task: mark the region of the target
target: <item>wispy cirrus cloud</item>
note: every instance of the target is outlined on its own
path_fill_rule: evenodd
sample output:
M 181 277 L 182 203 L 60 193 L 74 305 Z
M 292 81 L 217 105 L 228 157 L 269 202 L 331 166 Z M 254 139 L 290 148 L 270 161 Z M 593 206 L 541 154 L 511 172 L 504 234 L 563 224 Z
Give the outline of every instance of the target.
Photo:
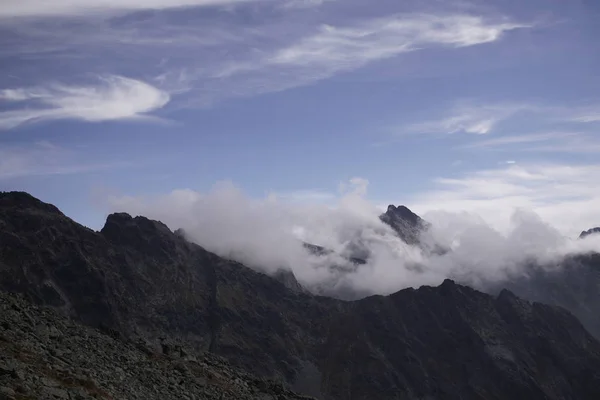
M 126 11 L 150 9 L 154 10 L 185 7 L 199 7 L 229 5 L 253 0 L 55 0 L 50 2 L 43 0 L 4 0 L 0 9 L 0 18 L 29 17 L 66 16 L 94 14 L 105 12 Z
M 39 141 L 34 143 L 29 143 L 5 145 L 5 144 L 0 145 L 0 180 L 4 179 L 19 178 L 30 176 L 61 175 L 69 175 L 100 171 L 104 171 L 116 168 L 123 168 L 132 165 L 128 162 L 104 162 L 96 163 L 85 160 L 74 151 L 54 144 L 48 141 Z
M 600 106 L 593 107 L 589 107 L 576 113 L 576 114 L 572 119 L 573 121 L 583 123 L 589 123 L 600 122 Z
M 402 129 L 403 132 L 414 133 L 457 133 L 488 134 L 501 122 L 510 118 L 523 111 L 536 111 L 539 107 L 523 103 L 507 103 L 475 105 L 463 101 L 458 104 L 454 105 L 440 118 L 412 124 Z
M 475 141 L 458 147 L 464 149 L 496 150 L 499 151 L 524 152 L 543 152 L 566 153 L 600 153 L 600 142 L 595 136 L 581 132 L 548 132 L 544 133 L 526 133 L 518 135 L 505 135 L 496 137 L 491 139 Z
M 417 7 L 405 7 L 407 11 L 374 14 L 360 18 L 344 16 L 331 12 L 334 6 L 343 9 L 341 2 L 324 0 L 287 1 L 279 3 L 267 0 L 260 0 L 256 19 L 241 18 L 254 7 L 242 6 L 235 12 L 223 12 L 212 18 L 195 6 L 225 4 L 229 0 L 127 0 L 123 2 L 82 0 L 71 2 L 61 0 L 49 6 L 36 7 L 39 0 L 11 1 L 3 12 L 14 12 L 21 7 L 40 17 L 49 16 L 43 13 L 63 13 L 61 18 L 42 18 L 19 20 L 0 19 L 0 59 L 28 59 L 33 57 L 49 64 L 62 60 L 75 73 L 80 70 L 101 74 L 107 71 L 138 70 L 143 77 L 154 76 L 158 85 L 186 95 L 174 97 L 173 102 L 184 107 L 196 107 L 214 103 L 227 98 L 248 96 L 284 90 L 309 84 L 410 52 L 431 48 L 463 48 L 497 41 L 510 31 L 533 26 L 496 15 L 485 16 L 447 9 L 425 13 L 416 12 Z M 118 17 L 92 14 L 89 9 L 120 10 L 129 15 Z M 332 3 L 323 14 L 300 11 L 296 8 L 315 7 L 326 3 Z M 160 11 L 140 15 L 129 12 L 146 8 Z M 191 6 L 184 19 L 178 10 L 165 9 Z M 24 70 L 8 69 L 21 76 Z M 272 14 L 277 14 L 277 19 L 264 17 Z M 83 16 L 73 13 L 82 9 Z M 37 80 L 39 76 L 33 75 L 29 79 Z M 290 8 L 283 13 L 281 7 Z
M 169 94 L 141 81 L 120 76 L 106 76 L 100 78 L 97 84 L 81 86 L 58 84 L 36 87 L 4 89 L 0 91 L 0 101 L 17 108 L 0 112 L 0 129 L 11 129 L 26 123 L 37 122 L 46 120 L 71 119 L 95 122 L 112 120 L 145 119 L 149 118 L 148 113 L 161 108 L 169 102 L 170 98 Z
M 491 22 L 481 17 L 464 14 L 441 15 L 425 14 L 398 14 L 392 16 L 367 20 L 354 25 L 344 26 L 322 25 L 318 28 L 317 32 L 302 38 L 296 42 L 263 55 L 260 59 L 250 62 L 233 64 L 217 74 L 221 78 L 246 72 L 271 68 L 295 68 L 308 71 L 305 77 L 309 80 L 326 78 L 338 72 L 353 70 L 372 62 L 393 57 L 403 53 L 434 46 L 466 47 L 496 41 L 507 31 L 530 26 L 511 22 Z
M 538 133 L 515 135 L 506 135 L 495 137 L 490 139 L 474 141 L 468 144 L 461 146 L 463 148 L 497 148 L 515 145 L 527 144 L 545 142 L 577 137 L 581 133 L 575 132 L 547 132 L 545 133 Z

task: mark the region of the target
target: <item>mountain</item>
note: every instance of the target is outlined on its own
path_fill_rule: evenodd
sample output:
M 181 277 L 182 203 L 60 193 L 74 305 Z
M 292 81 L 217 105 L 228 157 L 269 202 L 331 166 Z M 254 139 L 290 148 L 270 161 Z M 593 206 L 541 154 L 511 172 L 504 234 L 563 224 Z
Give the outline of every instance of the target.
M 278 383 L 261 379 L 233 368 L 223 359 L 209 353 L 196 357 L 179 348 L 170 349 L 165 344 L 161 353 L 152 352 L 141 343 L 125 342 L 88 327 L 82 326 L 47 308 L 35 306 L 15 295 L 0 292 L 0 399 L 76 399 L 81 400 L 104 399 L 148 399 L 177 400 L 194 398 L 206 400 L 236 399 L 241 400 L 310 400 L 310 398 L 294 394 Z
M 582 238 L 594 234 L 600 234 L 600 227 L 594 227 L 596 228 L 592 228 L 586 231 L 581 232 L 580 236 L 578 237 Z
M 86 348 L 98 346 L 108 336 L 127 346 L 135 345 L 150 354 L 181 353 L 203 360 L 221 356 L 235 368 L 280 381 L 293 390 L 325 400 L 352 399 L 495 399 L 516 398 L 539 399 L 600 399 L 600 345 L 572 314 L 561 308 L 523 301 L 505 289 L 495 297 L 447 280 L 438 287 L 406 289 L 389 296 L 373 296 L 350 302 L 312 295 L 294 287 L 291 277 L 270 277 L 231 260 L 223 259 L 186 240 L 183 232 L 174 233 L 163 223 L 122 213 L 110 215 L 100 233 L 77 224 L 54 207 L 22 192 L 0 193 L 0 291 L 19 294 L 35 304 L 51 306 L 58 314 L 99 330 L 100 339 L 92 339 Z M 37 312 L 27 311 L 34 325 L 49 325 Z M 122 348 L 112 342 L 106 363 Z M 102 379 L 94 380 L 100 390 L 113 384 Z M 3 358 L 12 351 L 0 337 Z M 286 399 L 265 393 L 264 399 Z M 45 349 L 37 349 L 41 357 L 48 357 Z M 155 366 L 159 374 L 170 366 Z
M 389 226 L 401 240 L 410 245 L 421 245 L 421 233 L 425 230 L 429 228 L 430 224 L 404 206 L 399 206 L 389 205 L 387 211 L 379 216 L 380 221 Z M 347 266 L 332 266 L 335 268 L 349 268 L 354 270 L 354 267 L 366 264 L 370 256 L 368 248 L 358 239 L 347 244 L 344 254 L 338 254 L 347 261 Z M 334 251 L 316 244 L 303 242 L 303 246 L 310 253 L 317 256 L 325 256 L 334 253 Z
M 403 241 L 409 244 L 414 245 L 420 242 L 419 238 L 422 231 L 427 229 L 429 227 L 429 223 L 425 221 L 405 206 L 401 205 L 397 207 L 393 205 L 389 205 L 386 212 L 379 217 L 381 221 L 389 225 Z
M 566 308 L 575 315 L 596 338 L 600 338 L 600 254 L 594 253 L 567 257 L 555 265 L 530 265 L 525 275 L 491 285 L 485 290 L 491 293 L 497 293 L 503 288 L 507 288 L 522 297 L 532 301 L 537 301 Z

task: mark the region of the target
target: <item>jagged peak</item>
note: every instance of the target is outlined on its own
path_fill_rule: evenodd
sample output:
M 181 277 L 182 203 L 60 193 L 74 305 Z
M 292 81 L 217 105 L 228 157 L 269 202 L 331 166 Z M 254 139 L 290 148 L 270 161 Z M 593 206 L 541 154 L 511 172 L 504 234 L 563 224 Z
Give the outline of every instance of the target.
M 451 287 L 456 286 L 456 282 L 454 280 L 447 278 L 446 277 L 440 286 L 447 287 Z
M 114 236 L 116 232 L 122 232 L 120 231 L 135 229 L 142 232 L 153 233 L 159 232 L 163 234 L 174 234 L 162 221 L 152 220 L 143 216 L 137 216 L 133 217 L 129 214 L 124 212 L 110 213 L 107 218 L 104 226 L 100 232 L 104 235 L 108 237 Z
M 27 209 L 36 209 L 44 212 L 51 213 L 63 216 L 64 215 L 56 206 L 42 201 L 27 192 L 21 191 L 9 191 L 7 192 L 0 192 L 0 208 Z
M 413 212 L 407 207 L 403 205 L 396 206 L 392 204 L 389 205 L 385 214 L 383 215 L 389 218 L 396 219 L 401 219 L 405 220 L 411 224 L 416 225 L 420 223 L 421 219 L 418 215 Z
M 600 227 L 595 227 L 590 229 L 589 229 L 586 231 L 582 231 L 579 237 L 581 239 L 593 234 L 600 234 Z

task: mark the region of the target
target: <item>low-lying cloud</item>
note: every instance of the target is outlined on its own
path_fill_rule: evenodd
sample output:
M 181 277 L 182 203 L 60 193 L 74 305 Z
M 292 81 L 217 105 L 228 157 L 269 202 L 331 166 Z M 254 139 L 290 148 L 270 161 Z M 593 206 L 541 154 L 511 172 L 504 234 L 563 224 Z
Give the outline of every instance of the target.
M 527 265 L 534 264 L 553 268 L 564 256 L 600 251 L 600 235 L 591 235 L 583 239 L 567 235 L 553 227 L 532 210 L 513 208 L 512 215 L 500 230 L 475 213 L 437 210 L 423 216 L 433 224 L 422 236 L 423 243 L 434 243 L 450 251 L 442 253 L 430 251 L 404 243 L 389 226 L 379 220 L 382 209 L 366 199 L 366 179 L 354 179 L 345 186 L 345 192 L 338 197 L 335 204 L 289 202 L 273 196 L 263 199 L 252 199 L 230 183 L 221 183 L 205 194 L 189 190 L 176 190 L 165 196 L 152 198 L 128 197 L 111 197 L 111 209 L 161 220 L 174 229 L 183 228 L 191 240 L 220 255 L 241 261 L 268 274 L 284 268 L 292 270 L 302 285 L 316 292 L 350 297 L 372 294 L 388 294 L 407 287 L 417 287 L 425 284 L 436 285 L 449 278 L 478 287 L 528 274 Z M 318 256 L 304 249 L 303 241 L 334 250 L 329 254 Z M 365 265 L 352 264 L 347 259 L 358 256 L 367 258 Z M 590 221 L 590 226 L 600 225 L 600 221 Z

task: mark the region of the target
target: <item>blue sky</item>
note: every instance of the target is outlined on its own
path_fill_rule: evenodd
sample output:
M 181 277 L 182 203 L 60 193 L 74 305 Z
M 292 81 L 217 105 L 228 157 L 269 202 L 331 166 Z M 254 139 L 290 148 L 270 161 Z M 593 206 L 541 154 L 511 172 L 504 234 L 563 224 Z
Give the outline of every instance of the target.
M 600 169 L 600 45 L 600 5 L 592 0 L 472 1 L 258 0 L 80 0 L 74 1 L 4 0 L 0 15 L 0 190 L 25 190 L 58 206 L 73 219 L 99 229 L 107 212 L 120 203 L 109 199 L 161 197 L 183 188 L 206 194 L 216 182 L 231 181 L 251 198 L 277 196 L 285 201 L 333 203 L 340 197 L 339 184 L 359 177 L 369 185 L 365 196 L 375 204 L 405 203 L 422 213 L 438 210 L 475 211 L 490 219 L 519 207 L 530 208 L 565 231 L 574 231 L 600 224 L 598 173 Z

